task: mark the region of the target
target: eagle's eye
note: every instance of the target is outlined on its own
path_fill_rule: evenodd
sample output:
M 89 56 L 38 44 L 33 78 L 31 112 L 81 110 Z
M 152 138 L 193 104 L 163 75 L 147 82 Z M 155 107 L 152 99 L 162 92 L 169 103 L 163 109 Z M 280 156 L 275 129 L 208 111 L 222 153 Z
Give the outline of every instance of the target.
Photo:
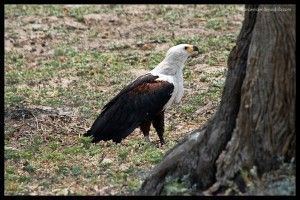
M 186 46 L 183 48 L 186 50 L 189 48 Z

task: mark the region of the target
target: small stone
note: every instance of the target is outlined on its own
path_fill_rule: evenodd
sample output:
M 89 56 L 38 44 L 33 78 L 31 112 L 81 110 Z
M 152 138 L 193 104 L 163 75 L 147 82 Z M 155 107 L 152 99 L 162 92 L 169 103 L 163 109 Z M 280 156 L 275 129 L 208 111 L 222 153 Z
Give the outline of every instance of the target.
M 103 165 L 104 164 L 109 164 L 113 162 L 111 159 L 105 158 L 102 160 Z

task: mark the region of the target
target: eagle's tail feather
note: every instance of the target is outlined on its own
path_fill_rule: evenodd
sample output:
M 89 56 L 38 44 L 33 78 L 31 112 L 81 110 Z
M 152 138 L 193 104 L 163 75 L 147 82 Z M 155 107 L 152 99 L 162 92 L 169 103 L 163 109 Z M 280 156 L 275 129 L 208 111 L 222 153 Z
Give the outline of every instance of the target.
M 91 137 L 92 139 L 91 143 L 92 141 L 92 143 L 96 143 L 104 139 L 103 137 L 104 136 L 100 134 L 96 134 L 96 131 L 94 129 L 90 129 L 85 133 L 82 135 L 85 137 Z

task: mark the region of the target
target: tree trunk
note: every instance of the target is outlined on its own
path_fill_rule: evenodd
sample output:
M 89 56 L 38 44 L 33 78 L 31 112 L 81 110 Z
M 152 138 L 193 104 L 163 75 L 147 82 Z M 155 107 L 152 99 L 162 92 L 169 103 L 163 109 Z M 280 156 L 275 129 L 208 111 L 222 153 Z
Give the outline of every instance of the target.
M 217 182 L 223 183 L 227 180 L 235 178 L 241 169 L 256 166 L 260 174 L 277 167 L 278 157 L 289 159 L 295 156 L 295 86 L 295 6 L 279 6 L 289 10 L 284 12 L 272 11 L 277 6 L 267 5 L 246 5 L 245 17 L 241 31 L 237 39 L 236 45 L 232 50 L 228 59 L 228 71 L 219 108 L 213 117 L 201 128 L 194 131 L 167 153 L 161 163 L 154 168 L 149 176 L 142 185 L 138 193 L 142 195 L 158 195 L 163 194 L 164 188 L 170 181 L 175 180 L 183 183 L 188 187 L 203 191 Z M 260 11 L 260 9 L 271 9 L 271 11 Z

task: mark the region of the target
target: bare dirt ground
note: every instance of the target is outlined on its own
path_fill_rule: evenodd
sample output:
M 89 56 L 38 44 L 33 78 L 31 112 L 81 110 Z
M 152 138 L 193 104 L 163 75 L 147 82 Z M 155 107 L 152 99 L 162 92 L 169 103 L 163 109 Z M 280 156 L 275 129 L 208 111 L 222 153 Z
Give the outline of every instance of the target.
M 162 159 L 164 153 L 190 132 L 204 124 L 216 110 L 221 96 L 226 73 L 226 60 L 241 26 L 243 18 L 242 6 L 200 5 L 134 5 L 54 6 L 23 6 L 5 5 L 5 194 L 14 195 L 23 194 L 38 195 L 111 195 L 130 194 L 138 189 L 142 181 L 152 167 Z M 190 43 L 199 47 L 202 53 L 198 56 L 187 61 L 185 72 L 185 94 L 182 102 L 166 112 L 166 130 L 165 137 L 167 144 L 162 147 L 146 144 L 140 132 L 136 130 L 120 144 L 116 145 L 111 142 L 104 142 L 94 145 L 81 136 L 90 126 L 105 103 L 134 78 L 147 72 L 162 60 L 169 47 L 181 43 Z M 151 128 L 150 139 L 157 144 L 158 138 Z

